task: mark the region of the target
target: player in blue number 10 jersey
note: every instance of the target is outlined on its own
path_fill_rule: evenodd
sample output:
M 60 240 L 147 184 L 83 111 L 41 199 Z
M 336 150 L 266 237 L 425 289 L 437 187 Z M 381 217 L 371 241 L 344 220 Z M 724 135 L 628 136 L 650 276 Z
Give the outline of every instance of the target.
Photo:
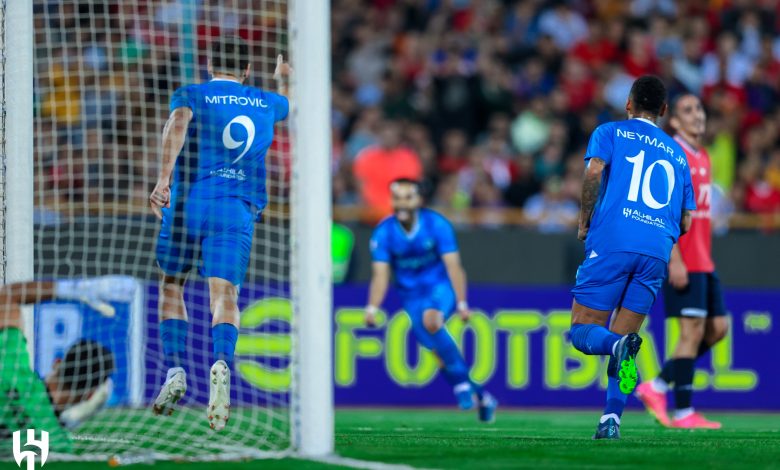
M 592 133 L 585 157 L 587 165 L 583 183 L 578 239 L 585 241 L 585 260 L 577 271 L 570 336 L 573 345 L 584 354 L 609 355 L 607 402 L 594 439 L 619 439 L 620 420 L 628 394 L 632 392 L 638 380 L 635 358 L 642 341 L 637 333 L 665 277 L 672 247 L 680 235 L 690 227 L 690 211 L 696 208 L 690 174 L 685 153 L 675 140 L 659 129 L 655 122 L 666 111 L 666 90 L 659 77 L 642 76 L 633 83 L 626 105 L 629 120 L 603 124 Z M 608 330 L 607 323 L 614 310 L 617 310 Z
M 372 271 L 368 304 L 365 310 L 366 323 L 370 326 L 376 325 L 376 316 L 385 296 L 392 272 L 404 309 L 411 320 L 412 332 L 419 343 L 436 354 L 441 364 L 441 371 L 453 390 L 461 410 L 474 407 L 473 394 L 478 398 L 479 420 L 487 422 L 492 421 L 497 403 L 493 397 L 470 379 L 467 365 L 458 347 L 444 326 L 445 321 L 457 310 L 462 320 L 467 321 L 470 313 L 466 298 L 466 278 L 461 263 L 454 231 L 450 223 L 437 212 L 421 207 L 422 202 L 417 181 L 400 179 L 390 184 L 394 214 L 379 223 L 371 237 Z
M 242 85 L 250 72 L 249 48 L 239 37 L 223 37 L 212 42 L 209 69 L 212 79 L 206 83 L 181 87 L 175 91 L 170 105 L 171 113 L 163 132 L 162 164 L 157 184 L 150 197 L 151 208 L 162 221 L 156 249 L 156 258 L 161 271 L 159 310 L 163 352 L 168 370 L 166 380 L 153 406 L 154 413 L 169 415 L 186 390 L 186 350 L 188 327 L 183 291 L 188 273 L 195 265 L 208 281 L 212 316 L 212 340 L 214 359 L 209 378 L 210 394 L 207 415 L 211 429 L 222 430 L 228 421 L 230 400 L 229 383 L 239 325 L 238 290 L 248 266 L 255 224 L 267 202 L 265 156 L 273 138 L 275 123 L 287 117 L 289 105 L 283 89 L 278 94 Z M 279 80 L 291 70 L 279 55 L 275 74 Z

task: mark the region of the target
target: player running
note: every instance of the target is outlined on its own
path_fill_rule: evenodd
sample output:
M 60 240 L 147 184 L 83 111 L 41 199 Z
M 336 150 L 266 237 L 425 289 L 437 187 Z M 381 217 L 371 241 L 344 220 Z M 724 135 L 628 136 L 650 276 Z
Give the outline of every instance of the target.
M 242 85 L 251 71 L 248 45 L 238 37 L 223 37 L 212 42 L 209 69 L 212 79 L 206 83 L 181 87 L 175 91 L 170 105 L 171 113 L 163 132 L 162 164 L 157 184 L 150 197 L 151 208 L 162 221 L 156 249 L 157 262 L 161 270 L 159 310 L 160 326 L 167 376 L 153 407 L 154 413 L 169 415 L 186 390 L 186 352 L 188 325 L 183 290 L 189 271 L 196 266 L 208 281 L 212 319 L 212 341 L 214 360 L 209 376 L 210 390 L 207 418 L 212 429 L 223 430 L 229 418 L 230 392 L 230 376 L 239 326 L 238 291 L 247 271 L 255 225 L 267 203 L 265 155 L 272 142 L 275 123 L 287 118 L 289 105 L 281 78 L 290 73 L 290 67 L 278 57 L 275 75 L 280 83 L 280 94 Z
M 693 212 L 690 231 L 673 247 L 669 263 L 668 282 L 664 284 L 665 310 L 668 318 L 678 318 L 680 328 L 680 337 L 671 358 L 666 361 L 660 375 L 652 381 L 644 382 L 637 387 L 636 395 L 645 405 L 650 413 L 664 426 L 694 429 L 720 429 L 721 423 L 708 420 L 692 408 L 692 387 L 696 361 L 726 335 L 728 326 L 721 288 L 712 257 L 712 234 L 710 212 L 711 164 L 709 156 L 701 143 L 705 130 L 706 116 L 701 100 L 692 94 L 683 94 L 671 106 L 670 124 L 676 133 L 674 137 L 686 153 L 696 198 L 697 210 Z M 672 420 L 667 414 L 666 393 L 673 383 L 676 410 Z
M 444 326 L 445 321 L 457 310 L 463 321 L 468 321 L 470 313 L 466 298 L 466 276 L 461 264 L 454 231 L 450 223 L 437 212 L 421 207 L 422 201 L 417 181 L 399 178 L 391 184 L 392 203 L 394 214 L 384 219 L 375 229 L 371 239 L 372 273 L 368 303 L 365 309 L 365 321 L 368 326 L 375 326 L 375 316 L 385 297 L 392 272 L 406 312 L 411 320 L 413 333 L 418 342 L 438 356 L 444 377 L 453 388 L 459 407 L 465 410 L 473 408 L 475 394 L 479 402 L 479 419 L 487 423 L 493 420 L 497 402 L 491 395 L 470 379 L 467 365 L 458 347 Z
M 99 411 L 111 395 L 112 383 L 110 376 L 115 368 L 113 354 L 98 342 L 83 339 L 70 346 L 63 358 L 56 360 L 50 373 L 43 380 L 31 369 L 26 340 L 22 330 L 21 306 L 55 299 L 76 300 L 83 302 L 106 316 L 112 316 L 115 310 L 108 302 L 115 301 L 128 302 L 133 299 L 135 288 L 131 278 L 109 276 L 101 278 L 78 280 L 64 280 L 53 282 L 28 282 L 5 285 L 0 290 L 0 380 L 0 397 L 8 405 L 0 407 L 0 442 L 10 441 L 13 431 L 30 429 L 48 431 L 51 451 L 73 452 L 73 443 L 67 430 L 76 427 Z M 10 445 L 1 447 L 6 450 L 11 449 Z
M 626 105 L 629 120 L 603 124 L 592 133 L 585 157 L 587 165 L 583 182 L 578 238 L 584 240 L 586 258 L 577 272 L 572 311 L 571 343 L 584 354 L 609 356 L 607 402 L 593 439 L 619 439 L 620 420 L 628 394 L 634 390 L 637 380 L 636 357 L 642 341 L 637 333 L 663 282 L 672 246 L 690 226 L 690 211 L 696 208 L 685 154 L 678 144 L 654 123 L 666 111 L 666 88 L 656 76 L 642 76 L 633 83 Z M 617 308 L 609 329 L 606 322 Z

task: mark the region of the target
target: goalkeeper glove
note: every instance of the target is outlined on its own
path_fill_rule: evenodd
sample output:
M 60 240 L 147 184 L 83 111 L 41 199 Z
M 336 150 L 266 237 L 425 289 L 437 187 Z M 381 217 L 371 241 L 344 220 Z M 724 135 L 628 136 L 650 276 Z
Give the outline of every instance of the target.
M 69 407 L 60 414 L 59 421 L 68 429 L 72 429 L 78 426 L 88 419 L 96 414 L 105 404 L 112 393 L 113 389 L 113 382 L 109 377 L 105 382 L 95 389 L 94 393 L 86 400 Z

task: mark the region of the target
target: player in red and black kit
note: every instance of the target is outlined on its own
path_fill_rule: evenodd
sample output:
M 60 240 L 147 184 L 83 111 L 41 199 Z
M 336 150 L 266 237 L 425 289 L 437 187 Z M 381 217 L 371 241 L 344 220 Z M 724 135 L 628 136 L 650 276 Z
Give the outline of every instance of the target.
M 681 237 L 672 250 L 668 268 L 668 281 L 664 286 L 665 310 L 668 318 L 679 318 L 680 337 L 672 356 L 666 362 L 657 378 L 639 385 L 636 390 L 637 396 L 662 425 L 669 427 L 695 429 L 720 429 L 721 423 L 708 420 L 694 410 L 691 404 L 695 361 L 726 335 L 728 326 L 721 288 L 712 257 L 712 237 L 710 208 L 711 196 L 711 164 L 709 156 L 701 143 L 705 131 L 706 115 L 700 99 L 692 94 L 683 94 L 671 106 L 670 124 L 675 133 L 674 137 L 686 153 L 696 199 L 697 210 L 692 213 L 692 226 L 686 235 Z M 673 386 L 675 401 L 675 410 L 671 419 L 667 413 L 666 392 Z

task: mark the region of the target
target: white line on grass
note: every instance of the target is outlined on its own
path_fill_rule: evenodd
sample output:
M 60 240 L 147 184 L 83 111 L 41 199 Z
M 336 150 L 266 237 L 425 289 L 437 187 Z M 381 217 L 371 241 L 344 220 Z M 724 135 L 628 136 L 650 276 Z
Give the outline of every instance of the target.
M 401 464 L 390 464 L 386 463 L 360 460 L 333 455 L 333 456 L 315 458 L 297 457 L 309 460 L 334 465 L 338 465 L 353 468 L 369 470 L 432 470 L 430 469 L 423 469 Z

